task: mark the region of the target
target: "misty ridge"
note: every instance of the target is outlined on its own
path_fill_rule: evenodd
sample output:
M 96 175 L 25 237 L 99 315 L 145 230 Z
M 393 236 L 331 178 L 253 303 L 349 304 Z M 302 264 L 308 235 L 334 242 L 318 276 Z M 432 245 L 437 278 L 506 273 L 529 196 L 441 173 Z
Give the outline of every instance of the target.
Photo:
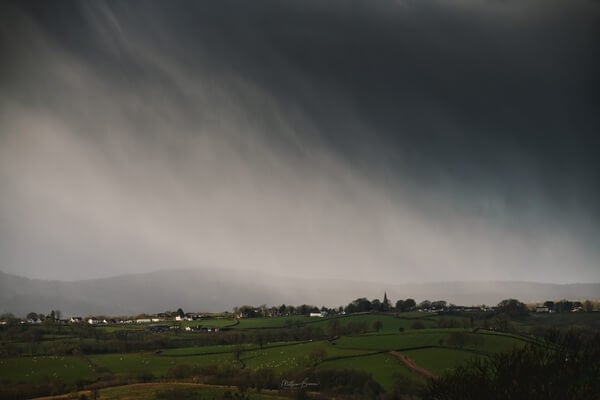
M 385 290 L 390 299 L 413 298 L 419 300 L 444 300 L 457 305 L 484 305 L 492 306 L 507 298 L 516 298 L 526 302 L 542 302 L 548 299 L 594 299 L 600 297 L 600 283 L 586 284 L 548 284 L 527 282 L 491 281 L 461 281 L 420 284 L 400 284 L 344 279 L 337 280 L 301 278 L 261 273 L 218 269 L 158 271 L 149 273 L 124 275 L 101 279 L 74 281 L 52 281 L 24 278 L 0 272 L 0 313 L 13 313 L 17 315 L 24 315 L 31 311 L 42 312 L 48 308 L 59 309 L 66 316 L 101 314 L 108 315 L 134 315 L 144 313 L 155 313 L 180 308 L 202 312 L 215 312 L 232 311 L 234 307 L 242 305 L 254 305 L 309 304 L 317 306 L 335 307 L 346 304 L 357 297 L 381 298 Z

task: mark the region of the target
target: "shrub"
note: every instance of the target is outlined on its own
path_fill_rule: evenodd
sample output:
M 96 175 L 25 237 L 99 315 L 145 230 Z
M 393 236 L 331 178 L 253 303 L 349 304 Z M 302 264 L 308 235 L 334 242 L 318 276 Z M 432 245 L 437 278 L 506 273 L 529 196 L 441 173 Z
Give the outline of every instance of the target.
M 419 321 L 415 321 L 411 326 L 412 329 L 424 329 L 425 327 L 423 323 L 424 322 Z
M 454 372 L 434 380 L 430 380 L 423 396 L 424 400 L 485 399 L 494 400 L 528 399 L 535 400 L 596 400 L 600 391 L 600 365 L 597 361 L 600 357 L 600 334 L 589 337 L 579 333 L 570 332 L 559 337 L 553 342 L 547 342 L 545 346 L 531 344 L 522 348 L 514 349 L 510 352 L 495 355 L 487 359 L 475 359 L 466 365 L 457 368 Z

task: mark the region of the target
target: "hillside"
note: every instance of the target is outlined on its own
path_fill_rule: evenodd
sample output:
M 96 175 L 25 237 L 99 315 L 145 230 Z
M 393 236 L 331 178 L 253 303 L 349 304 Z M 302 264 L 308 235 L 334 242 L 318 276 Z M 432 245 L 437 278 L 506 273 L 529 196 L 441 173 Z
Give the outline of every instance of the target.
M 415 284 L 363 282 L 348 280 L 312 280 L 227 270 L 204 269 L 200 270 L 178 270 L 126 275 L 101 279 L 74 281 L 54 281 L 25 278 L 0 272 L 0 312 L 11 312 L 17 315 L 23 315 L 30 311 L 48 312 L 52 309 L 59 309 L 66 315 L 109 314 L 133 314 L 145 312 L 158 312 L 181 307 L 186 310 L 203 311 L 224 311 L 243 304 L 261 305 L 296 304 L 306 303 L 331 306 L 343 305 L 358 297 L 381 298 L 385 290 L 392 301 L 402 298 L 412 297 L 419 301 L 426 299 L 435 300 L 442 299 L 457 304 L 483 304 L 494 305 L 502 299 L 513 297 L 525 301 L 538 301 L 561 298 L 575 299 L 600 297 L 600 284 L 553 284 L 522 282 L 446 282 Z

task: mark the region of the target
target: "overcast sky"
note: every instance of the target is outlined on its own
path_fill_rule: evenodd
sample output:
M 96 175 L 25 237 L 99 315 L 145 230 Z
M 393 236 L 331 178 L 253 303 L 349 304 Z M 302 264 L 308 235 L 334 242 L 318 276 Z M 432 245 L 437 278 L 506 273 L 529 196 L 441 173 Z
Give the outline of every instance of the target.
M 600 281 L 600 2 L 595 0 L 520 0 L 274 1 L 119 1 L 1 2 L 0 20 L 0 270 L 22 276 L 71 280 L 174 268 L 224 268 L 286 275 L 405 282 L 457 280 L 524 280 L 559 283 Z

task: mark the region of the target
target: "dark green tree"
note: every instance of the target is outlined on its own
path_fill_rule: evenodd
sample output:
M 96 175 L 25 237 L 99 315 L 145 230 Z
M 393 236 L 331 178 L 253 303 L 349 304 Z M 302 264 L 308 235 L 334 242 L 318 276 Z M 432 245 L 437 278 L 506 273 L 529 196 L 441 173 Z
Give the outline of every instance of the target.
M 533 400 L 598 400 L 600 391 L 600 367 L 597 360 L 600 359 L 600 334 L 590 336 L 572 331 L 556 336 L 554 342 L 544 345 L 532 344 L 514 349 L 510 352 L 493 355 L 488 358 L 475 358 L 465 365 L 458 367 L 452 372 L 430 381 L 422 399 L 427 400 L 473 400 L 477 399 L 502 400 L 528 399 Z
M 424 323 L 422 321 L 418 320 L 414 322 L 413 323 L 411 326 L 412 329 L 424 329 L 425 327 Z
M 457 347 L 462 348 L 468 343 L 469 339 L 469 337 L 467 333 L 463 332 L 457 332 L 455 331 L 448 334 L 448 337 L 446 342 L 448 345 Z
M 428 300 L 423 300 L 418 306 L 419 309 L 429 309 L 431 306 L 431 302 Z
M 505 314 L 511 318 L 515 318 L 524 316 L 528 315 L 528 310 L 525 304 L 515 299 L 506 299 L 497 304 L 497 311 Z
M 34 321 L 38 319 L 38 314 L 34 312 L 29 312 L 26 317 L 27 320 L 32 320 Z
M 242 345 L 238 344 L 234 346 L 232 354 L 233 356 L 233 360 L 237 362 L 239 362 L 243 351 Z
M 313 350 L 309 353 L 308 359 L 310 366 L 316 366 L 323 361 L 326 357 L 327 353 L 325 348 L 321 347 L 320 347 Z
M 405 308 L 405 301 L 401 299 L 396 302 L 395 307 L 396 312 L 401 312 L 405 311 L 404 306 Z
M 370 301 L 368 299 L 364 298 L 359 298 L 351 302 L 346 308 L 346 312 L 348 313 L 361 312 L 367 312 L 371 310 L 372 309 L 372 305 Z
M 378 312 L 382 311 L 382 304 L 379 299 L 373 299 L 371 302 L 371 311 Z
M 279 314 L 281 315 L 285 315 L 287 312 L 287 308 L 285 304 L 282 304 L 279 308 Z
M 555 303 L 555 311 L 560 312 L 568 312 L 572 311 L 574 306 L 572 302 L 564 299 Z
M 501 313 L 497 315 L 492 319 L 492 327 L 497 330 L 504 332 L 507 332 L 512 330 L 512 328 L 509 317 L 506 313 Z
M 296 308 L 297 313 L 301 315 L 308 315 L 313 306 L 308 305 L 306 304 L 302 304 Z
M 438 311 L 441 310 L 445 309 L 447 306 L 447 302 L 443 300 L 439 300 L 431 303 L 431 307 Z
M 327 327 L 327 332 L 330 337 L 336 337 L 340 335 L 340 322 L 339 318 L 333 318 L 329 320 Z
M 543 306 L 548 308 L 550 310 L 554 310 L 554 302 L 552 301 L 545 301 L 543 305 Z
M 373 324 L 373 328 L 378 332 L 383 326 L 383 325 L 382 321 L 378 320 L 375 320 Z

